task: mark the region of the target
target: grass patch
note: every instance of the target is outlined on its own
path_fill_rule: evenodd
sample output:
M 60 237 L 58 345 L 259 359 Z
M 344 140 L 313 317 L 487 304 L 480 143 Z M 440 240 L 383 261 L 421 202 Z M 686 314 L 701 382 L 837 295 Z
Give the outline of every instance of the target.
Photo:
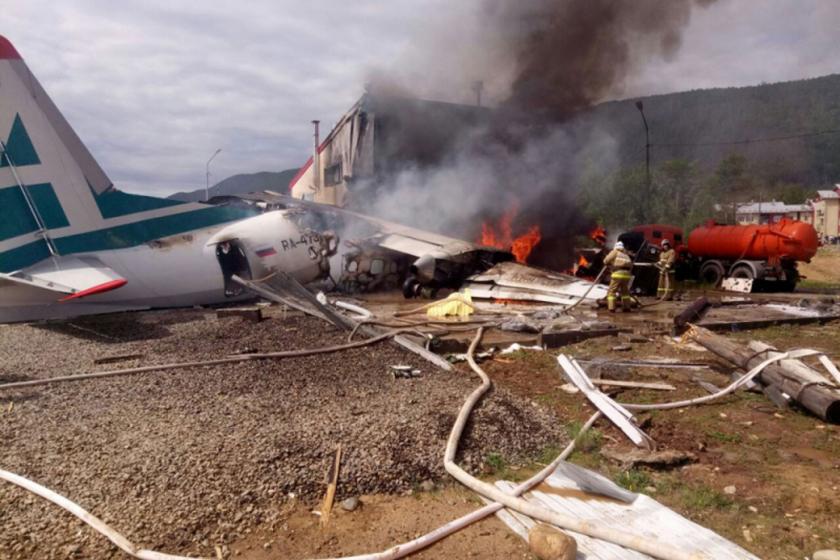
M 840 289 L 840 282 L 831 282 L 819 281 L 804 279 L 799 282 L 797 287 L 805 290 L 809 289 L 822 290 L 835 290 Z
M 572 439 L 576 439 L 580 434 L 580 438 L 576 445 L 576 450 L 583 452 L 592 452 L 600 449 L 603 442 L 603 434 L 597 429 L 591 428 L 581 435 L 581 430 L 584 424 L 579 421 L 572 421 L 567 427 L 567 432 Z
M 503 471 L 507 470 L 507 464 L 504 458 L 500 454 L 496 453 L 491 453 L 486 456 L 485 462 L 494 474 L 498 474 Z
M 538 463 L 547 464 L 553 461 L 562 452 L 561 448 L 555 445 L 548 445 L 542 449 L 537 459 Z
M 538 403 L 545 406 L 549 406 L 553 405 L 557 402 L 557 398 L 554 394 L 550 393 L 546 393 L 535 396 L 533 400 Z
M 499 479 L 504 479 L 514 482 L 518 482 L 524 479 L 524 474 L 518 467 L 516 470 L 512 469 L 505 458 L 501 454 L 493 452 L 487 455 L 484 462 L 488 468 L 490 475 Z
M 642 492 L 647 487 L 653 485 L 653 481 L 647 473 L 641 470 L 635 469 L 628 469 L 617 474 L 614 479 L 617 484 L 633 492 Z
M 734 503 L 732 499 L 721 493 L 705 485 L 695 485 L 686 487 L 681 491 L 681 499 L 684 506 L 688 509 L 694 510 L 723 509 L 728 509 L 732 507 Z
M 726 443 L 742 443 L 742 438 L 740 434 L 729 434 L 719 431 L 709 431 L 705 433 L 707 437 Z

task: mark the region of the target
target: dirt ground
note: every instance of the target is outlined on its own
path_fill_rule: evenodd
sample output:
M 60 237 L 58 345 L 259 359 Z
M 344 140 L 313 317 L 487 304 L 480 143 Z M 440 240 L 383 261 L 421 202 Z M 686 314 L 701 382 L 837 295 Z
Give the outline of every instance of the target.
M 424 369 L 424 364 L 386 347 L 372 347 L 328 360 L 314 359 L 266 368 L 193 372 L 189 375 L 157 374 L 148 378 L 70 384 L 65 387 L 0 396 L 0 467 L 26 474 L 76 500 L 139 543 L 172 553 L 213 555 L 216 545 L 224 557 L 264 560 L 272 558 L 323 558 L 381 550 L 425 533 L 482 505 L 472 493 L 451 482 L 440 469 L 443 441 L 460 403 L 478 382 L 463 366 L 432 386 L 419 379 L 360 393 L 350 387 L 368 385 L 382 373 L 369 366 L 400 359 Z M 601 450 L 630 450 L 624 435 L 602 419 L 584 439 L 570 461 L 598 471 L 633 491 L 645 493 L 763 558 L 803 559 L 820 549 L 840 548 L 840 428 L 797 410 L 779 410 L 760 394 L 742 392 L 710 405 L 640 415 L 643 427 L 661 448 L 691 453 L 693 461 L 674 468 L 629 467 L 605 458 Z M 580 359 L 672 358 L 711 365 L 707 370 L 599 367 L 603 376 L 672 383 L 677 391 L 610 390 L 620 402 L 658 402 L 705 394 L 694 378 L 724 387 L 732 370 L 708 354 L 660 335 L 646 339 L 623 335 L 590 340 L 549 352 L 523 351 L 487 360 L 483 365 L 497 388 L 471 423 L 470 465 L 485 479 L 523 480 L 556 454 L 594 411 L 580 394 L 567 394 L 554 358 L 561 352 Z M 45 376 L 45 361 L 63 347 L 52 376 L 88 368 L 94 356 L 144 354 L 139 361 L 98 366 L 103 369 L 202 354 L 310 347 L 342 339 L 335 332 L 326 341 L 310 323 L 269 321 L 255 329 L 233 322 L 222 328 L 201 311 L 152 321 L 147 314 L 108 326 L 89 321 L 43 327 L 0 327 L 0 379 L 7 380 Z M 0 492 L 0 559 L 124 557 L 80 523 L 37 498 L 2 483 Z M 525 544 L 493 516 L 419 554 L 421 558 L 533 558 Z M 399 454 L 373 454 L 339 478 L 339 497 L 360 496 L 362 506 L 350 513 L 336 506 L 330 526 L 321 529 L 317 515 L 325 470 L 335 442 L 352 436 Z M 823 350 L 840 362 L 840 321 L 823 325 L 782 326 L 728 335 L 740 340 L 759 339 L 782 348 L 809 347 Z M 510 445 L 524 437 L 523 425 L 536 413 L 543 435 L 522 447 Z M 426 434 L 400 446 L 408 431 L 396 431 L 391 439 L 385 426 L 401 426 L 400 417 Z M 364 418 L 357 414 L 363 404 L 377 403 L 394 413 Z M 393 458 L 415 455 L 421 449 L 422 460 L 405 463 Z M 189 394 L 188 415 L 178 412 Z M 333 387 L 324 392 L 325 374 Z
M 826 284 L 834 286 L 840 285 L 840 245 L 828 245 L 820 248 L 817 254 L 810 263 L 799 263 L 798 267 L 801 275 L 805 278 L 805 286 L 816 286 L 820 284 Z
M 598 471 L 631 490 L 646 493 L 689 518 L 716 531 L 762 558 L 797 559 L 808 557 L 817 549 L 840 549 L 840 426 L 827 424 L 803 411 L 780 411 L 761 394 L 743 392 L 705 406 L 640 414 L 645 431 L 655 439 L 659 448 L 690 452 L 696 460 L 674 469 L 629 468 L 604 458 L 601 449 L 630 450 L 622 433 L 602 420 L 585 440 L 582 450 L 574 454 L 570 461 Z M 553 359 L 556 352 L 523 352 L 512 360 L 490 362 L 484 366 L 495 383 L 553 408 L 573 432 L 593 411 L 580 395 L 570 395 L 560 389 L 562 382 Z M 611 369 L 613 376 L 640 381 L 665 381 L 677 387 L 677 392 L 660 392 L 636 390 L 610 391 L 620 402 L 641 402 L 669 401 L 705 394 L 691 378 L 699 377 L 720 387 L 729 384 L 729 366 L 702 371 L 637 368 L 630 370 Z M 630 351 L 614 352 L 616 338 L 594 339 L 559 350 L 580 359 L 606 357 L 615 359 L 644 358 L 675 358 L 719 364 L 706 352 L 699 352 L 659 338 L 643 343 L 632 343 Z M 840 322 L 823 325 L 780 326 L 730 335 L 743 341 L 757 338 L 781 348 L 808 347 L 826 351 L 837 362 L 840 357 Z
M 72 499 L 141 546 L 178 554 L 212 556 L 217 545 L 224 551 L 258 527 L 277 525 L 288 501 L 314 506 L 323 494 L 325 473 L 338 443 L 344 447 L 338 499 L 365 494 L 385 493 L 400 495 L 445 476 L 441 458 L 456 412 L 477 383 L 460 372 L 438 371 L 417 357 L 384 342 L 367 347 L 314 356 L 198 367 L 3 391 L 0 395 L 0 468 L 25 476 Z M 0 383 L 159 363 L 184 362 L 246 352 L 314 348 L 343 343 L 348 336 L 316 320 L 270 310 L 268 319 L 258 324 L 216 319 L 214 312 L 194 310 L 115 315 L 54 324 L 0 326 Z M 0 555 L 1 559 L 123 557 L 111 544 L 56 507 L 4 481 L 0 485 Z M 467 469 L 482 473 L 486 457 L 495 454 L 525 458 L 568 438 L 549 411 L 499 388 L 479 405 L 465 435 L 458 458 Z M 388 371 L 391 364 L 408 364 L 421 371 L 418 378 L 394 380 Z M 101 357 L 118 361 L 96 365 Z M 304 554 L 316 554 L 315 544 Z

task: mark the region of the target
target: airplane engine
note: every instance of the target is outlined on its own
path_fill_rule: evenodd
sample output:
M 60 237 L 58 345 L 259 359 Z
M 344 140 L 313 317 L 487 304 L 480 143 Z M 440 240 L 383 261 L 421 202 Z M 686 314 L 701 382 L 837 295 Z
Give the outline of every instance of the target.
M 229 225 L 210 238 L 206 246 L 215 248 L 215 253 L 225 280 L 225 295 L 231 297 L 241 294 L 242 287 L 230 279 L 235 275 L 249 279 L 258 279 L 282 270 L 303 284 L 328 276 L 330 271 L 329 258 L 337 252 L 338 240 L 333 232 L 319 232 L 299 226 L 296 219 L 298 213 L 288 210 L 275 210 Z

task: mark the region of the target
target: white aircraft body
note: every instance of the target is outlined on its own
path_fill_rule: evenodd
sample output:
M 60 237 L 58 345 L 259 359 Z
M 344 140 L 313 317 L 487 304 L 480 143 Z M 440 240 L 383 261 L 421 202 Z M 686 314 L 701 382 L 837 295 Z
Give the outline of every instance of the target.
M 458 287 L 466 277 L 513 258 L 511 252 L 483 246 L 332 207 L 299 200 L 267 191 L 255 197 L 243 196 L 228 204 L 189 203 L 127 193 L 117 190 L 30 71 L 12 44 L 0 35 L 0 323 L 69 317 L 126 310 L 215 304 L 247 296 L 232 277 L 258 280 L 280 270 L 302 284 L 329 277 L 329 259 L 337 252 L 338 239 L 330 230 L 364 223 L 369 233 L 367 241 L 381 248 L 413 259 L 405 272 L 404 294 L 409 298 L 422 294 L 422 288 Z
M 115 189 L 112 183 L 40 85 L 11 43 L 0 35 L 0 322 L 55 318 L 132 309 L 199 305 L 223 302 L 240 295 L 239 286 L 230 286 L 230 275 L 258 278 L 280 268 L 302 283 L 327 276 L 331 240 L 299 225 L 294 212 L 281 210 L 264 213 L 255 208 L 188 203 L 125 193 Z

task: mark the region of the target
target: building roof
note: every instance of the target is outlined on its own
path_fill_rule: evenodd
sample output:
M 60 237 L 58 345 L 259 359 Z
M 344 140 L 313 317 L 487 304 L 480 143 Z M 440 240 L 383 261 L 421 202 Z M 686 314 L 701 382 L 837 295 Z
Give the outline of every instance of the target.
M 829 190 L 818 190 L 817 192 L 818 196 L 822 199 L 836 199 L 840 198 L 840 194 L 835 191 Z
M 810 212 L 812 209 L 809 204 L 787 204 L 777 201 L 771 201 L 767 202 L 756 202 L 737 206 L 737 213 L 742 214 L 781 214 L 797 212 Z M 829 193 L 834 191 L 825 191 Z

